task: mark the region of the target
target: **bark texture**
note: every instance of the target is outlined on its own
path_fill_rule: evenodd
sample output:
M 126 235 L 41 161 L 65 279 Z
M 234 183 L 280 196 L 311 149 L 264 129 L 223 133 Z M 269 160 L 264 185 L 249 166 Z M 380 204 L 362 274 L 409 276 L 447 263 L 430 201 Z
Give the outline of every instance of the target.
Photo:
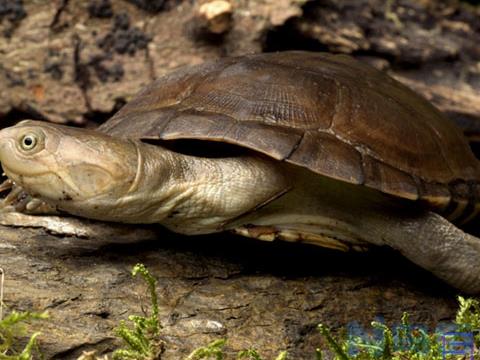
M 70 225 L 84 232 L 77 237 L 63 229 L 38 225 L 35 219 L 21 216 L 14 219 L 3 216 L 0 221 L 6 223 L 13 221 L 23 227 L 0 227 L 2 238 L 0 250 L 5 276 L 5 302 L 8 307 L 20 310 L 48 310 L 51 318 L 35 326 L 42 331 L 41 346 L 47 358 L 62 359 L 75 359 L 84 351 L 108 352 L 118 346 L 113 337 L 112 328 L 132 314 L 139 314 L 150 306 L 147 290 L 143 282 L 129 276 L 134 263 L 144 263 L 158 280 L 160 319 L 164 327 L 162 338 L 167 343 L 163 359 L 182 359 L 192 350 L 219 338 L 228 338 L 228 351 L 233 352 L 252 347 L 259 349 L 266 358 L 273 358 L 281 350 L 288 350 L 292 359 L 310 358 L 322 341 L 315 326 L 320 322 L 335 329 L 356 321 L 368 330 L 370 321 L 379 315 L 391 323 L 398 323 L 403 311 L 409 311 L 413 322 L 432 328 L 440 322 L 451 320 L 456 308 L 455 292 L 393 252 L 381 251 L 370 253 L 343 253 L 289 243 L 266 243 L 228 235 L 185 237 L 149 229 L 119 227 L 112 230 L 88 222 L 76 221 Z
M 52 320 L 42 323 L 41 345 L 47 358 L 74 359 L 84 350 L 109 351 L 116 346 L 110 330 L 122 319 L 148 305 L 144 284 L 129 277 L 130 268 L 137 262 L 145 263 L 158 280 L 164 341 L 168 344 L 164 359 L 179 359 L 194 348 L 219 337 L 229 337 L 229 351 L 255 346 L 269 359 L 281 349 L 288 350 L 293 359 L 311 358 L 320 341 L 315 325 L 322 322 L 336 329 L 355 320 L 366 326 L 377 314 L 389 321 L 399 321 L 403 311 L 409 311 L 413 322 L 434 326 L 441 320 L 451 320 L 456 308 L 455 292 L 392 252 L 379 250 L 368 254 L 345 254 L 293 244 L 262 243 L 229 235 L 182 237 L 157 229 L 147 228 L 111 227 L 75 220 L 67 224 L 62 220 L 1 215 L 0 224 L 0 265 L 6 273 L 5 302 L 8 307 L 20 310 L 49 310 Z M 195 64 L 215 57 L 253 52 L 295 49 L 349 53 L 386 71 L 428 98 L 472 135 L 478 136 L 480 127 L 480 8 L 453 1 L 305 0 L 231 0 L 231 12 L 218 19 L 214 9 L 201 7 L 209 1 L 71 0 L 0 0 L 0 125 L 4 127 L 27 117 L 84 126 L 95 126 L 108 118 L 144 85 L 179 66 Z

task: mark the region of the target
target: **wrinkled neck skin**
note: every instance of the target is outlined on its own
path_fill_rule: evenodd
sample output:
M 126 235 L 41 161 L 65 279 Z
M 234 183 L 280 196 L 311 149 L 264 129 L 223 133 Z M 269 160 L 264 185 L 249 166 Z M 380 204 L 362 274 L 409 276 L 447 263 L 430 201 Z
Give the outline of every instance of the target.
M 57 209 L 75 215 L 92 219 L 128 223 L 159 223 L 174 231 L 186 234 L 210 233 L 223 230 L 227 223 L 284 193 L 289 188 L 281 163 L 260 155 L 249 155 L 219 158 L 196 157 L 175 152 L 162 147 L 135 140 L 114 137 L 95 131 L 33 121 L 26 121 L 0 131 L 0 159 L 4 170 L 15 188 Z
M 171 151 L 159 146 L 147 144 L 137 141 L 116 139 L 115 142 L 121 142 L 122 151 L 118 160 L 123 166 L 117 168 L 115 176 L 110 181 L 116 183 L 107 192 L 84 198 L 71 196 L 47 199 L 43 200 L 70 214 L 98 220 L 131 223 L 159 223 L 173 231 L 185 234 L 196 234 L 216 232 L 224 230 L 224 224 L 234 219 L 283 193 L 288 187 L 286 178 L 280 175 L 272 179 L 272 174 L 278 174 L 278 163 L 261 157 L 243 156 L 228 158 L 206 158 L 189 156 Z M 86 176 L 81 182 L 89 182 Z

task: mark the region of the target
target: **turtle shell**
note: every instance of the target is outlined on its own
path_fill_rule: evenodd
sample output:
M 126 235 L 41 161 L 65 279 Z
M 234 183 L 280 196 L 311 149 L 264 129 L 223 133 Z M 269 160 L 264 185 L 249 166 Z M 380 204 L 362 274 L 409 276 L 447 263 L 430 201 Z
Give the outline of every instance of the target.
M 249 148 L 277 159 L 307 168 L 316 173 L 353 184 L 361 184 L 401 198 L 413 200 L 421 199 L 437 208 L 452 207 L 451 212 L 464 213 L 467 207 L 474 211 L 480 199 L 480 164 L 471 151 L 466 140 L 456 126 L 426 100 L 387 75 L 348 56 L 305 52 L 283 52 L 225 58 L 197 66 L 181 69 L 157 80 L 147 87 L 99 129 L 114 136 L 147 139 L 195 139 L 226 142 Z

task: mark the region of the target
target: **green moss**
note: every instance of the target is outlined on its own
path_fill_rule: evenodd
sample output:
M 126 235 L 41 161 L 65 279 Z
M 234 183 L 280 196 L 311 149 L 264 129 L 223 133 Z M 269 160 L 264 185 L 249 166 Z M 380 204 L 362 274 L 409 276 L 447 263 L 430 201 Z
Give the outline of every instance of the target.
M 358 337 L 336 340 L 325 326 L 319 324 L 319 330 L 327 342 L 329 349 L 321 350 L 317 349 L 317 359 L 322 359 L 323 353 L 333 353 L 335 360 L 384 360 L 388 359 L 395 360 L 433 360 L 456 359 L 468 359 L 468 354 L 459 356 L 450 353 L 443 348 L 443 333 L 428 333 L 422 329 L 413 326 L 409 323 L 408 314 L 404 313 L 401 321 L 401 325 L 394 330 L 381 323 L 372 322 L 372 328 L 379 330 L 382 334 L 381 339 L 366 339 Z M 474 331 L 480 329 L 480 305 L 478 300 L 458 297 L 459 305 L 455 321 L 457 328 L 451 336 L 454 341 L 464 341 L 460 333 L 474 334 L 474 359 L 480 359 L 480 335 Z
M 35 354 L 40 354 L 37 345 L 37 338 L 40 334 L 40 332 L 36 332 L 29 336 L 27 343 L 22 350 L 16 350 L 16 345 L 19 341 L 20 338 L 26 337 L 26 324 L 33 320 L 45 319 L 48 318 L 47 313 L 21 312 L 12 311 L 10 314 L 0 321 L 0 360 L 29 360 L 33 358 Z
M 128 324 L 123 320 L 115 330 L 116 335 L 124 342 L 124 347 L 113 352 L 113 359 L 118 360 L 148 360 L 159 359 L 164 349 L 163 341 L 159 338 L 161 327 L 158 316 L 158 299 L 156 293 L 156 280 L 151 276 L 146 268 L 143 264 L 136 264 L 132 270 L 132 276 L 140 274 L 147 284 L 149 289 L 152 308 L 150 316 L 145 316 L 130 315 L 128 319 L 130 323 Z
M 327 347 L 312 351 L 312 358 L 319 360 L 327 359 L 341 360 L 448 360 L 464 358 L 457 355 L 443 354 L 442 333 L 435 332 L 429 333 L 422 329 L 410 324 L 408 314 L 404 313 L 399 326 L 392 328 L 380 322 L 372 322 L 372 331 L 382 335 L 376 338 L 353 336 L 344 336 L 336 339 L 327 327 L 321 324 L 317 328 L 326 341 Z M 132 275 L 140 274 L 147 284 L 150 293 L 152 310 L 150 316 L 129 316 L 130 326 L 124 321 L 116 328 L 116 334 L 124 343 L 124 347 L 114 352 L 113 358 L 121 360 L 147 360 L 160 359 L 165 346 L 160 337 L 162 328 L 158 316 L 158 301 L 156 293 L 156 281 L 149 273 L 144 265 L 138 264 L 133 268 Z M 459 307 L 456 317 L 457 332 L 470 333 L 480 328 L 480 304 L 478 300 L 458 297 Z M 217 339 L 205 346 L 195 349 L 185 360 L 198 360 L 203 359 L 224 360 L 228 358 L 224 348 L 227 343 L 227 339 Z M 236 359 L 265 360 L 255 348 L 241 350 L 236 355 Z M 473 340 L 476 345 L 474 359 L 480 360 L 480 336 L 477 332 Z M 289 359 L 287 352 L 283 350 L 274 360 L 285 360 Z
M 207 359 L 224 360 L 224 351 L 223 349 L 225 345 L 226 341 L 225 339 L 220 339 L 212 342 L 205 347 L 201 347 L 194 350 L 185 360 L 194 360 Z

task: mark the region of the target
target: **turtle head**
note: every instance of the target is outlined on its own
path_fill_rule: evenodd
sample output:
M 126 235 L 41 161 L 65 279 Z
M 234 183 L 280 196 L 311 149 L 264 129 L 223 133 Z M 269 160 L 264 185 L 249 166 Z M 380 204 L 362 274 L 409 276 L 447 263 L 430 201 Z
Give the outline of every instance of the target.
M 94 131 L 36 121 L 25 120 L 12 127 L 6 128 L 0 131 L 0 161 L 6 175 L 18 186 L 22 187 L 24 191 L 34 197 L 61 208 L 70 207 L 79 202 L 85 203 L 91 200 L 114 195 L 118 192 L 126 192 L 136 174 L 131 170 L 136 168 L 136 157 L 135 146 L 129 141 L 114 138 Z

